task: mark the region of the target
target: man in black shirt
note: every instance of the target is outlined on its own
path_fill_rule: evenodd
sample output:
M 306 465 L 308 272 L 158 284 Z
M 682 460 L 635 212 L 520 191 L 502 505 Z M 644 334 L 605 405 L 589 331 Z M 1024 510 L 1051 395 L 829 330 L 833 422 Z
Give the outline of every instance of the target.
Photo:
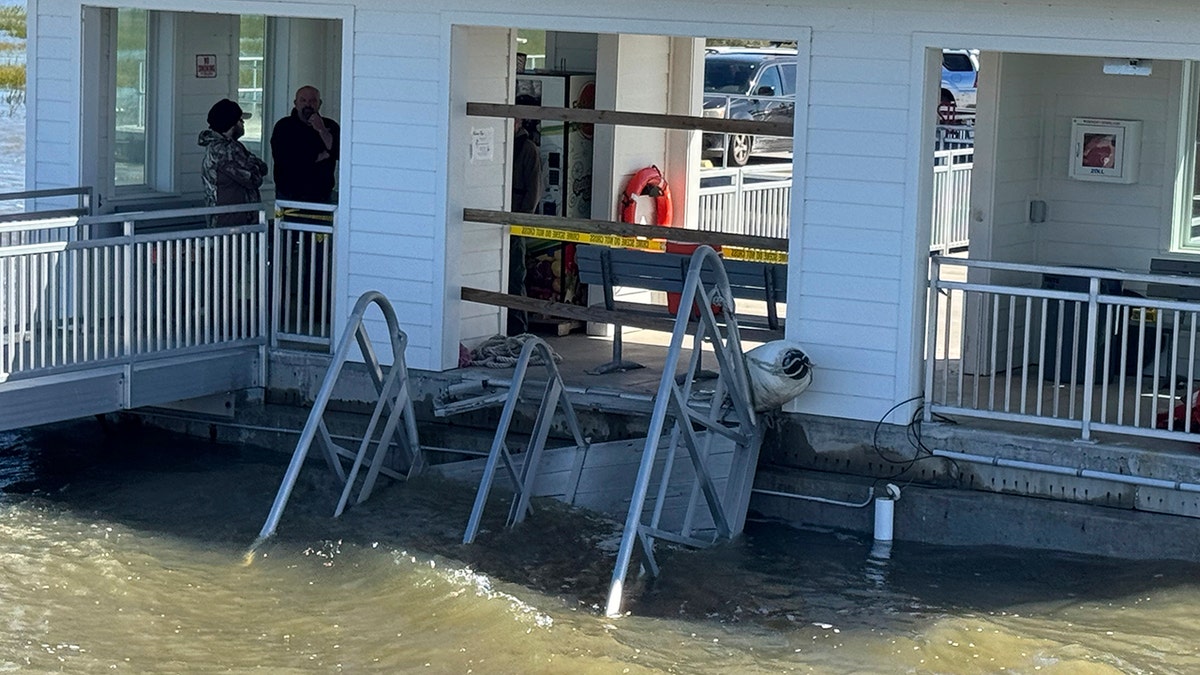
M 292 113 L 275 124 L 270 141 L 274 163 L 274 177 L 277 199 L 322 203 L 332 203 L 336 168 L 339 155 L 339 126 L 334 120 L 319 115 L 321 100 L 319 91 L 314 86 L 304 86 L 297 90 Z

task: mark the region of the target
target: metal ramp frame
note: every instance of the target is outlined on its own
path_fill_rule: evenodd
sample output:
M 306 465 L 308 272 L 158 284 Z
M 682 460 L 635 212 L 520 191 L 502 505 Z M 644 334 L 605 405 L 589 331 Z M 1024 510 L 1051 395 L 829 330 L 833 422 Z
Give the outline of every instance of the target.
M 607 616 L 619 616 L 626 577 L 636 542 L 644 552 L 644 567 L 655 577 L 659 571 L 654 556 L 654 543 L 658 539 L 691 547 L 704 547 L 742 532 L 763 434 L 752 402 L 749 377 L 742 351 L 733 298 L 721 259 L 711 247 L 701 246 L 693 253 L 653 409 L 618 553 L 606 606 Z M 678 489 L 678 475 L 673 469 L 682 444 L 693 470 L 687 512 L 677 530 L 667 530 L 661 519 L 669 491 Z M 701 376 L 702 344 L 712 345 L 719 370 L 707 404 L 694 398 L 693 386 Z M 710 451 L 720 438 L 734 445 L 723 496 L 719 493 L 710 467 Z M 676 377 L 689 327 L 689 315 L 695 305 L 701 315 L 693 330 L 691 356 L 683 375 Z M 704 505 L 712 521 L 712 529 L 702 536 L 697 519 L 699 506 Z M 724 326 L 718 323 L 712 307 L 721 307 Z M 660 450 L 664 461 L 657 467 Z M 664 433 L 669 439 L 664 447 Z
M 267 519 L 253 548 L 274 534 L 303 464 L 314 441 L 318 442 L 331 471 L 343 488 L 333 516 L 338 517 L 344 510 L 357 483 L 359 488 L 355 503 L 361 503 L 369 497 L 380 474 L 402 481 L 420 472 L 424 465 L 409 388 L 409 379 L 405 356 L 407 336 L 400 328 L 394 309 L 384 294 L 369 290 L 358 299 L 327 371 Z M 325 423 L 325 413 L 339 377 L 355 343 L 379 396 L 358 447 L 354 452 L 335 443 Z M 379 308 L 386 322 L 394 362 L 384 373 L 366 330 L 364 315 L 372 303 Z M 398 445 L 407 466 L 406 471 L 389 468 L 383 464 L 394 441 Z M 359 485 L 358 476 L 369 453 L 371 457 L 367 472 Z M 377 436 L 378 424 L 386 415 L 386 420 Z M 343 460 L 352 460 L 349 469 L 343 466 Z M 405 433 L 398 435 L 401 423 Z
M 568 484 L 577 486 L 586 456 L 589 443 L 582 435 L 577 416 L 553 359 L 553 352 L 541 338 L 531 337 L 523 344 L 508 390 L 451 403 L 436 409 L 435 414 L 440 417 L 491 407 L 503 402 L 504 406 L 487 458 L 463 540 L 464 544 L 472 543 L 476 537 L 498 466 L 502 462 L 515 490 L 506 526 L 512 527 L 521 522 L 532 509 L 530 503 L 554 413 L 560 406 L 578 448 Z M 547 376 L 531 438 L 518 471 L 506 441 L 516 408 L 522 398 L 522 390 L 535 351 L 539 356 L 541 364 L 545 367 Z
M 742 350 L 732 295 L 722 261 L 714 250 L 704 245 L 693 252 L 646 439 L 588 444 L 582 438 L 545 344 L 536 338 L 525 345 L 510 388 L 448 405 L 440 414 L 453 414 L 504 403 L 504 411 L 483 471 L 464 542 L 471 543 L 477 534 L 481 515 L 498 468 L 502 463 L 516 491 L 507 524 L 512 527 L 526 515 L 531 495 L 557 496 L 574 505 L 615 513 L 628 509 L 605 612 L 619 615 L 625 578 L 637 542 L 642 546 L 645 568 L 654 576 L 660 572 L 653 553 L 657 539 L 700 549 L 739 534 L 744 524 L 763 434 L 752 402 L 749 374 Z M 533 351 L 544 353 L 551 376 L 545 388 L 530 446 L 519 469 L 504 443 Z M 555 456 L 559 477 L 551 488 L 534 486 L 547 461 L 543 454 L 550 418 L 561 401 L 577 445 L 546 452 Z M 581 483 L 607 480 L 619 483 L 627 498 L 590 500 Z M 621 461 L 619 455 L 633 460 L 619 466 L 638 466 L 637 477 L 631 481 L 612 473 L 605 475 L 590 465 Z M 701 368 L 703 345 L 712 346 L 719 371 L 714 374 Z M 693 348 L 684 370 L 677 376 L 690 328 Z M 691 306 L 701 307 L 699 322 L 688 321 Z M 718 323 L 713 307 L 720 307 L 723 324 Z M 465 468 L 457 476 L 471 475 Z

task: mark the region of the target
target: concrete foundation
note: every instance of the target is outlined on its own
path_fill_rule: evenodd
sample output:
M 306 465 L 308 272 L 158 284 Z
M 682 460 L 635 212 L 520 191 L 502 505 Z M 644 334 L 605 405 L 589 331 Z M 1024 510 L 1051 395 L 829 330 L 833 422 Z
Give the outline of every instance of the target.
M 754 488 L 857 503 L 865 501 L 873 484 L 879 493 L 887 482 L 901 486 L 903 496 L 895 505 L 894 539 L 949 545 L 999 545 L 1143 559 L 1200 560 L 1200 493 L 948 460 L 929 455 L 936 449 L 1187 483 L 1200 483 L 1200 452 L 1194 444 L 1117 438 L 1084 444 L 1053 428 L 991 424 L 973 420 L 908 427 L 775 412 L 769 421 Z M 328 364 L 327 356 L 288 352 L 273 355 L 264 405 L 243 396 L 232 419 L 183 411 L 143 411 L 145 421 L 187 433 L 291 451 Z M 507 378 L 511 371 L 470 369 L 438 373 L 411 373 L 423 445 L 485 450 L 496 427 L 498 409 L 484 410 L 446 420 L 434 418 L 435 403 L 452 387 L 467 382 Z M 588 387 L 568 386 L 585 434 L 596 442 L 644 436 L 653 395 L 644 388 L 624 389 L 606 384 Z M 754 493 L 751 513 L 800 525 L 836 528 L 871 535 L 873 510 Z M 352 435 L 373 399 L 373 387 L 362 368 L 350 363 L 335 395 L 339 430 Z M 527 427 L 537 413 L 532 399 L 513 429 Z

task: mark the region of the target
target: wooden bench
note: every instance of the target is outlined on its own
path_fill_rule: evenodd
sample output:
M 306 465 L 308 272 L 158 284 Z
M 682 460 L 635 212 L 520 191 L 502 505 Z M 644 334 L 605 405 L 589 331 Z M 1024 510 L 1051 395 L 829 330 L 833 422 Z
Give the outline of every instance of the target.
M 579 245 L 575 257 L 581 282 L 600 287 L 603 292 L 604 309 L 611 311 L 619 310 L 614 298 L 614 288 L 618 286 L 673 293 L 682 293 L 691 263 L 691 254 L 657 252 L 589 245 Z M 776 304 L 785 301 L 786 265 L 725 259 L 723 263 L 733 298 L 764 300 L 767 310 L 767 328 L 773 332 L 781 331 Z M 625 362 L 622 357 L 621 321 L 615 321 L 612 362 L 590 372 L 605 372 L 639 367 L 636 363 Z M 700 276 L 706 284 L 715 283 L 715 275 L 707 268 Z M 647 305 L 639 305 L 637 311 L 656 311 Z M 673 318 L 665 307 L 657 311 L 669 318 Z
M 604 290 L 605 307 L 611 310 L 616 309 L 611 290 L 617 286 L 678 293 L 682 292 L 691 260 L 690 254 L 674 253 L 662 253 L 588 245 L 580 245 L 575 252 L 581 282 L 599 286 Z M 766 304 L 768 329 L 780 331 L 776 303 L 785 301 L 786 278 L 787 270 L 786 265 L 738 260 L 724 259 L 723 261 L 731 292 L 735 298 L 763 300 Z M 701 276 L 706 283 L 713 283 L 713 275 L 707 271 Z
M 1188 260 L 1153 258 L 1150 262 L 1150 270 L 1151 274 L 1169 275 L 1196 278 L 1200 278 L 1200 262 Z M 1148 283 L 1146 291 L 1147 296 L 1152 297 L 1192 301 L 1200 301 L 1200 287 L 1179 285 L 1166 283 Z

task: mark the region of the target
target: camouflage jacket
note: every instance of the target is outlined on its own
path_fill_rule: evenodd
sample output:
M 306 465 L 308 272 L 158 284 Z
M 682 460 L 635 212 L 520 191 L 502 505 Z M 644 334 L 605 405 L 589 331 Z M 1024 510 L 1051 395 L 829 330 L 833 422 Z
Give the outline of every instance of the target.
M 247 149 L 242 143 L 210 129 L 205 129 L 199 136 L 198 143 L 206 149 L 201 169 L 205 193 L 205 203 L 210 206 L 237 204 L 258 204 L 261 200 L 259 189 L 268 170 L 267 165 Z M 209 216 L 209 225 L 214 227 L 247 224 L 257 222 L 257 217 L 251 213 L 234 213 Z

